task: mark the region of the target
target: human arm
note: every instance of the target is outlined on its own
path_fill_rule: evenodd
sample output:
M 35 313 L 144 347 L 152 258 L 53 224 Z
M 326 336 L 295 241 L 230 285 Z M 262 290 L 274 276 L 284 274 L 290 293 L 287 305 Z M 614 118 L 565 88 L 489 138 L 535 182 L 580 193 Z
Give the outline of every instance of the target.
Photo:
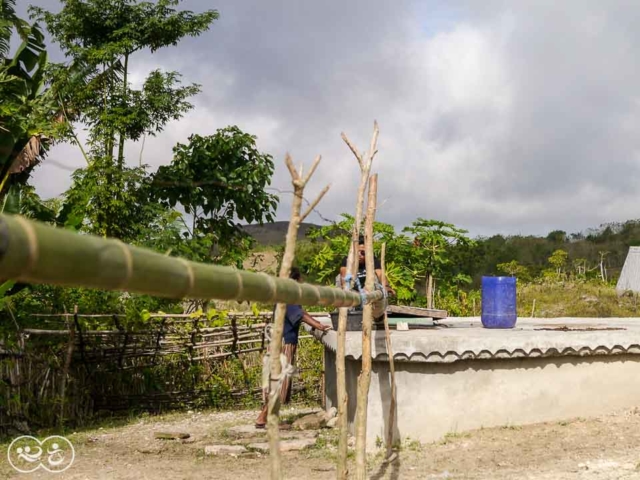
M 331 329 L 331 326 L 327 325 L 325 325 L 315 319 L 305 311 L 303 313 L 302 321 L 307 324 L 311 326 L 311 327 L 321 331 L 327 331 Z

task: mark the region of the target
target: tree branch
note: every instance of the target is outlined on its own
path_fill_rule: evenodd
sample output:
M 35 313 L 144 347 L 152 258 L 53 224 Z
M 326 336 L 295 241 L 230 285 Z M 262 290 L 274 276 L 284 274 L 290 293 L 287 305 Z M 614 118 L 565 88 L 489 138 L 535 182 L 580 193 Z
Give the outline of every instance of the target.
M 302 214 L 300 218 L 300 222 L 303 222 L 306 218 L 314 209 L 323 197 L 328 191 L 329 190 L 331 185 L 329 184 L 324 188 L 315 200 L 311 203 L 306 211 Z
M 361 170 L 363 170 L 364 166 L 362 156 L 344 133 L 341 133 L 341 136 L 344 141 L 348 146 L 352 152 L 355 156 L 359 164 Z
M 315 159 L 308 174 L 304 178 L 303 183 L 306 185 L 309 180 L 315 171 L 318 165 L 321 160 L 321 156 L 319 154 Z M 302 166 L 301 168 L 301 175 L 302 173 Z
M 300 178 L 297 171 L 296 170 L 291 157 L 289 153 L 287 153 L 285 157 L 285 163 L 291 175 L 293 183 L 300 180 Z
M 379 134 L 379 129 L 377 121 L 374 120 L 374 129 L 372 137 L 368 154 L 368 160 L 367 160 L 369 168 L 373 159 L 377 152 L 377 142 Z

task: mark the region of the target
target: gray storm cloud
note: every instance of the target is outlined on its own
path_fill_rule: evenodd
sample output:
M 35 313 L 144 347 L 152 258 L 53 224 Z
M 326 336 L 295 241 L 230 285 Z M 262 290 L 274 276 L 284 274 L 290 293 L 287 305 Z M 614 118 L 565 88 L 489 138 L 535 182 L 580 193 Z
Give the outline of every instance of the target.
M 380 176 L 380 220 L 402 227 L 418 216 L 445 220 L 469 229 L 473 234 L 506 233 L 544 234 L 556 227 L 576 231 L 608 221 L 618 221 L 640 216 L 636 213 L 640 116 L 637 90 L 640 83 L 639 7 L 635 2 L 545 1 L 424 2 L 420 1 L 336 1 L 190 0 L 182 7 L 197 10 L 216 8 L 222 14 L 209 33 L 153 55 L 138 55 L 134 63 L 134 82 L 153 68 L 178 69 L 186 81 L 201 83 L 203 92 L 193 100 L 196 108 L 181 121 L 170 124 L 162 135 L 146 141 L 143 160 L 155 167 L 171 160 L 171 147 L 192 133 L 209 134 L 231 123 L 257 135 L 260 148 L 272 154 L 279 165 L 272 186 L 288 191 L 288 175 L 282 160 L 288 150 L 297 162 L 309 164 L 318 153 L 324 157 L 308 196 L 331 182 L 333 187 L 319 208 L 325 218 L 352 211 L 358 174 L 357 163 L 339 137 L 342 130 L 363 150 L 368 144 L 374 118 L 381 124 L 380 151 L 374 165 Z M 68 172 L 56 165 L 80 166 L 83 160 L 73 147 L 63 145 L 52 152 L 54 162 L 39 167 L 34 182 L 47 195 L 59 194 L 69 184 Z M 290 201 L 285 193 L 277 216 L 287 219 Z M 127 149 L 131 163 L 137 162 L 141 146 L 132 144 Z M 39 0 L 32 3 L 55 8 L 54 0 Z

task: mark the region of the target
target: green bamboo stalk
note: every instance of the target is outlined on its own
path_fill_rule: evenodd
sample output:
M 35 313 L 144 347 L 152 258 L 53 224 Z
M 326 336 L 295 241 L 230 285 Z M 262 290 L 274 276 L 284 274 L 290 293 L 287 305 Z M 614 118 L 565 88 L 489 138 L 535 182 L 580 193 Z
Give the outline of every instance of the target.
M 0 279 L 34 283 L 124 291 L 178 299 L 182 298 L 251 301 L 344 307 L 358 306 L 363 301 L 359 294 L 332 287 L 324 287 L 271 276 L 263 273 L 255 273 L 218 265 L 198 263 L 164 255 L 145 248 L 131 246 L 117 240 L 79 234 L 16 216 L 0 215 Z M 382 291 L 365 295 L 365 303 L 378 302 L 383 298 Z

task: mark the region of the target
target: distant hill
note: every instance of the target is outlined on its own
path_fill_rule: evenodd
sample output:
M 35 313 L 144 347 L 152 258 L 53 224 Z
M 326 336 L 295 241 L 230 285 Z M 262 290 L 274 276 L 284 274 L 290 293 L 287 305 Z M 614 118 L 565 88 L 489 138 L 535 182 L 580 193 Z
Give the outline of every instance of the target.
M 275 245 L 284 244 L 289 222 L 287 221 L 277 221 L 279 222 L 267 223 L 261 225 L 255 224 L 242 226 L 243 230 L 254 238 L 259 245 Z M 318 228 L 321 226 L 311 223 L 302 223 L 299 228 L 298 235 L 298 240 L 304 239 L 311 228 Z

